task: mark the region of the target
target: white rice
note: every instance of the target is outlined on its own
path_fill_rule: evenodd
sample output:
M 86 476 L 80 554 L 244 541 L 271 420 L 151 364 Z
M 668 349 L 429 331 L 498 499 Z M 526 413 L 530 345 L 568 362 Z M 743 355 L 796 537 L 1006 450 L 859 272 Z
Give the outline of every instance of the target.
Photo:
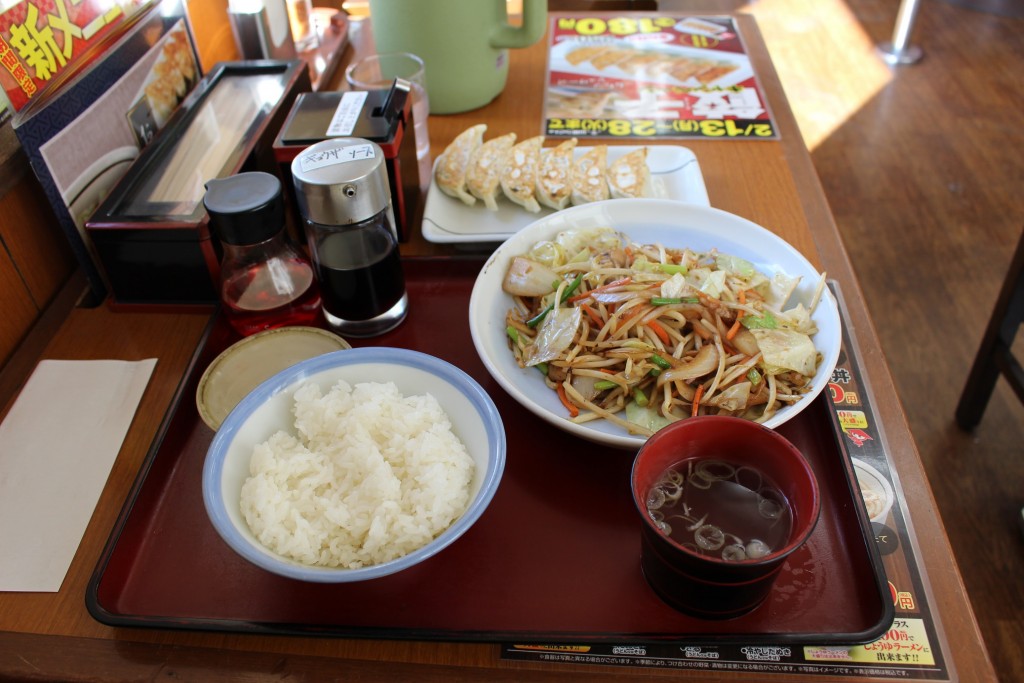
M 307 383 L 294 393 L 295 437 L 280 430 L 254 449 L 250 465 L 250 475 L 242 487 L 241 510 L 251 530 L 266 548 L 304 564 L 329 567 L 358 568 L 391 560 L 417 550 L 446 529 L 467 509 L 475 464 L 460 439 L 452 432 L 450 420 L 431 394 L 403 397 L 393 383 L 350 384 L 340 380 L 325 396 L 317 384 Z

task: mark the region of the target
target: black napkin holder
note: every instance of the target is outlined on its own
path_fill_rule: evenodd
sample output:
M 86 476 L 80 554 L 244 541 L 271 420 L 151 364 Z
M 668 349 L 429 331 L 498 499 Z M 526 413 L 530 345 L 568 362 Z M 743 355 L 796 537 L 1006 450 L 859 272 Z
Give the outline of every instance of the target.
M 202 202 L 206 181 L 246 171 L 263 171 L 280 174 L 272 150 L 274 139 L 298 94 L 311 89 L 308 67 L 304 61 L 255 60 L 219 63 L 202 79 L 84 225 L 102 267 L 110 293 L 108 304 L 117 308 L 154 305 L 203 306 L 219 301 L 220 247 L 208 228 L 208 217 Z

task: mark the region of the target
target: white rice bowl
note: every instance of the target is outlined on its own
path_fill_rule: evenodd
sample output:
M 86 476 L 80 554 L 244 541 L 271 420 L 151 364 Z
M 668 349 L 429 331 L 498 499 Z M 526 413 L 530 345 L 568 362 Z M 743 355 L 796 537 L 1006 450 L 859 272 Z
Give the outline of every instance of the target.
M 304 361 L 281 372 L 257 387 L 228 415 L 211 444 L 203 472 L 204 503 L 213 526 L 232 549 L 257 566 L 280 575 L 312 582 L 348 582 L 380 577 L 411 567 L 451 544 L 475 523 L 494 495 L 504 468 L 505 438 L 503 425 L 491 398 L 471 377 L 451 364 L 419 352 L 388 348 L 366 348 L 334 352 Z
M 467 508 L 474 464 L 461 441 L 452 433 L 450 420 L 431 394 L 402 396 L 394 383 L 362 383 L 352 387 L 342 379 L 325 394 L 316 383 L 305 384 L 294 393 L 295 435 L 281 430 L 255 447 L 250 465 L 250 476 L 240 490 L 243 516 L 258 540 L 272 551 L 306 564 L 353 569 L 389 561 L 421 547 L 450 526 Z

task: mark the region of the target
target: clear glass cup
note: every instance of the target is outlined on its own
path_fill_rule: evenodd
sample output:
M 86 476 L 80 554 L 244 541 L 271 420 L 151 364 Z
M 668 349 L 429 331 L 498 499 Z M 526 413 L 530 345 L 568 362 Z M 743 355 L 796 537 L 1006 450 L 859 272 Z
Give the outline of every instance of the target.
M 414 130 L 417 158 L 419 162 L 420 178 L 429 180 L 431 176 L 430 145 L 427 124 L 429 112 L 429 101 L 426 89 L 426 79 L 423 61 L 416 55 L 409 53 L 386 53 L 368 56 L 348 66 L 346 70 L 346 80 L 351 88 L 361 90 L 374 90 L 390 88 L 395 78 L 401 78 L 410 82 L 412 86 Z
M 290 27 L 296 51 L 300 53 L 319 48 L 319 39 L 313 11 L 312 0 L 287 0 L 287 7 Z

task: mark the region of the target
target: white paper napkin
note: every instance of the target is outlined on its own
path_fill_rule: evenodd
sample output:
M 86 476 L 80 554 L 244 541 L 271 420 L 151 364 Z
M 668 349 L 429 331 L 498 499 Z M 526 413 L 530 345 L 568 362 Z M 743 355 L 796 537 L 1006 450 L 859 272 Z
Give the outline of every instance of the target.
M 58 592 L 74 556 L 157 361 L 150 359 L 142 361 L 72 361 L 50 360 L 40 362 L 0 427 L 0 591 Z

